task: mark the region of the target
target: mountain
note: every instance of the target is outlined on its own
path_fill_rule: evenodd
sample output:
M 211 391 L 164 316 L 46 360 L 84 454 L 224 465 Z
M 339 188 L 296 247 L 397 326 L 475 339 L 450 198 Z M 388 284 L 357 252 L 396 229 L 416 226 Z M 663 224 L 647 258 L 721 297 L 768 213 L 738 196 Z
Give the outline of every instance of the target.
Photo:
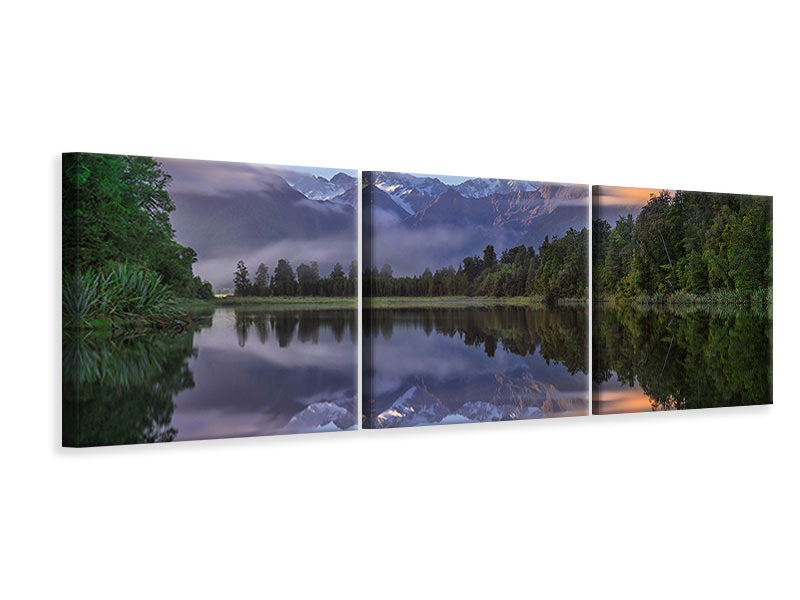
M 490 178 L 476 178 L 464 182 L 458 185 L 453 188 L 460 194 L 465 197 L 476 198 L 483 198 L 495 194 L 514 194 L 520 192 L 534 191 L 543 185 L 539 182 L 534 182 L 502 179 Z
M 356 398 L 348 401 L 326 401 L 309 404 L 305 409 L 293 416 L 283 429 L 287 432 L 336 431 L 352 429 L 356 427 L 356 418 L 352 411 L 357 405 Z
M 346 189 L 350 187 L 354 187 L 356 184 L 356 177 L 346 174 L 341 171 L 329 179 L 331 183 L 338 186 L 343 189 Z
M 384 172 L 370 172 L 374 177 L 371 182 L 376 187 L 390 196 L 393 201 L 408 214 L 413 214 L 425 206 L 437 196 L 447 191 L 449 187 L 436 178 L 430 177 L 420 177 L 408 174 Z
M 443 224 L 465 226 L 476 225 L 491 226 L 495 220 L 498 214 L 496 203 L 494 202 L 464 197 L 452 187 L 436 198 L 424 208 L 405 220 L 412 228 L 434 224 Z
M 523 234 L 518 243 L 538 249 L 547 235 L 552 240 L 554 236 L 562 237 L 570 227 L 577 231 L 588 226 L 589 211 L 588 207 L 568 205 L 557 207 L 550 212 L 542 216 L 535 222 L 536 226 Z
M 323 201 L 332 201 L 347 204 L 355 207 L 357 201 L 356 190 L 356 181 L 355 177 L 339 172 L 328 180 L 322 177 L 300 172 L 284 170 L 279 172 L 285 181 L 293 188 L 312 200 Z
M 409 214 L 400 206 L 399 206 L 391 196 L 380 188 L 370 184 L 364 188 L 362 194 L 363 204 L 368 213 L 365 217 L 371 221 L 386 219 L 390 221 L 399 222 L 406 218 Z
M 383 211 L 395 215 L 398 220 L 412 227 L 423 227 L 436 224 L 491 227 L 509 227 L 525 233 L 535 222 L 565 204 L 579 205 L 588 211 L 589 203 L 588 186 L 495 179 L 473 179 L 454 186 L 446 185 L 436 178 L 394 173 L 366 172 L 368 184 L 384 193 L 375 202 Z M 579 228 L 585 226 L 584 220 L 577 219 L 573 225 Z M 566 216 L 552 222 L 560 227 Z M 561 231 L 551 231 L 549 235 L 561 235 L 568 227 Z M 564 212 L 574 218 L 575 212 Z M 395 206 L 390 208 L 388 200 Z
M 494 245 L 498 253 L 503 249 L 523 243 L 537 248 L 546 236 L 562 236 L 571 227 L 579 230 L 589 223 L 590 191 L 588 186 L 502 179 L 471 179 L 455 185 L 449 185 L 434 177 L 425 177 L 401 173 L 365 172 L 364 204 L 368 227 L 371 226 L 373 252 L 371 258 L 375 264 L 390 263 L 398 275 L 418 274 L 426 267 L 436 268 L 457 264 L 466 255 L 480 254 L 488 243 Z
M 589 202 L 586 187 L 557 184 L 541 184 L 532 191 L 523 190 L 523 185 L 518 186 L 518 190 L 506 193 L 494 193 L 482 198 L 467 197 L 460 193 L 457 186 L 450 189 L 414 215 L 405 221 L 412 226 L 421 226 L 434 223 L 443 223 L 463 225 L 478 225 L 486 227 L 506 227 L 526 232 L 533 227 L 539 228 L 541 220 L 547 215 L 564 206 L 579 208 L 587 215 L 583 220 L 575 219 L 577 213 L 568 211 L 563 214 L 570 215 L 578 229 L 585 226 L 588 216 Z M 550 226 L 557 228 L 549 231 L 550 236 L 560 234 L 570 227 L 568 223 L 561 232 L 564 219 L 551 221 Z

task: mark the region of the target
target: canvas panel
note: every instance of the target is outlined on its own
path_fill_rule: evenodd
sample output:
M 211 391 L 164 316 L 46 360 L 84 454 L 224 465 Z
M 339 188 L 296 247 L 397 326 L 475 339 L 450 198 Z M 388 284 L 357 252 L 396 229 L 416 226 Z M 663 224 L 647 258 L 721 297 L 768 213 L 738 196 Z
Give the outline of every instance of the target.
M 76 153 L 63 156 L 63 313 L 63 445 L 94 446 L 357 429 L 357 326 L 356 307 L 357 267 L 357 194 L 356 171 L 162 158 Z
M 604 414 L 767 404 L 772 402 L 772 197 L 763 196 L 656 189 L 594 186 L 592 247 L 593 299 L 592 363 L 594 414 Z
M 434 176 L 368 171 L 362 177 L 364 218 L 363 427 L 376 428 L 531 419 L 589 414 L 588 349 L 588 232 L 590 188 L 583 185 L 500 179 Z

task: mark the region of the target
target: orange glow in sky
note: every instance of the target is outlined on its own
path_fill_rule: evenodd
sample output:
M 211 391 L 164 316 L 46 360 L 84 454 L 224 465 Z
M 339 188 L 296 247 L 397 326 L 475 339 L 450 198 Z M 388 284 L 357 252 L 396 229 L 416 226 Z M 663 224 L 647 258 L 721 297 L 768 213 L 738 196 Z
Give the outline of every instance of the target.
M 645 188 L 602 186 L 596 186 L 596 192 L 593 196 L 593 201 L 605 204 L 610 204 L 628 206 L 634 206 L 643 207 L 650 199 L 651 195 L 656 195 L 660 193 L 662 189 L 652 188 Z M 670 190 L 671 194 L 674 195 L 674 191 Z

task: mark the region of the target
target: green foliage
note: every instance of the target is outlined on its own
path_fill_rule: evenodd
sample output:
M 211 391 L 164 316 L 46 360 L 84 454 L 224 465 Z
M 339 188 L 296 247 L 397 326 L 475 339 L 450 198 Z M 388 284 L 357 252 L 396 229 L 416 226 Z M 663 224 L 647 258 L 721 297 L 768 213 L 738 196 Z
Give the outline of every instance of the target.
M 192 264 L 197 259 L 194 251 L 175 242 L 169 216 L 175 207 L 166 189 L 171 178 L 152 157 L 74 153 L 62 156 L 62 204 L 63 208 L 62 269 L 64 273 L 79 274 L 91 268 L 96 273 L 107 273 L 114 269 L 117 262 L 123 260 L 132 268 L 157 273 L 175 294 L 182 297 L 208 297 L 211 288 L 192 275 Z
M 641 297 L 665 297 L 683 292 L 698 295 L 712 294 L 717 300 L 724 290 L 751 291 L 770 288 L 772 280 L 772 222 L 771 197 L 679 191 L 673 197 L 666 191 L 654 194 L 635 220 L 631 215 L 619 219 L 613 228 L 603 220 L 593 221 L 593 276 L 596 296 Z
M 548 295 L 554 299 L 586 297 L 587 289 L 587 255 L 588 233 L 586 228 L 578 232 L 571 228 L 563 238 L 546 239 L 537 253 L 534 248 L 521 245 L 505 249 L 498 262 L 493 245 L 486 246 L 483 256 L 464 257 L 457 270 L 452 266 L 443 267 L 432 273 L 428 267 L 420 276 L 394 278 L 391 266 L 387 264 L 379 271 L 375 268 L 364 272 L 365 287 L 373 297 L 404 297 L 473 296 L 508 297 Z
M 318 294 L 319 282 L 320 279 L 318 265 L 316 262 L 312 262 L 311 265 L 302 264 L 296 268 L 297 273 L 298 295 L 303 296 L 312 296 Z
M 611 227 L 606 221 L 599 220 L 593 220 L 592 227 L 592 259 L 593 263 L 592 276 L 592 285 L 595 294 L 605 292 L 606 272 L 606 262 L 608 250 L 610 245 L 609 240 L 611 232 Z
M 252 294 L 253 287 L 249 278 L 249 273 L 244 261 L 240 260 L 237 264 L 236 270 L 234 274 L 234 281 L 235 295 L 240 296 L 247 296 Z
M 357 295 L 357 261 L 352 261 L 348 276 L 345 276 L 343 265 L 337 261 L 329 277 L 320 277 L 318 263 L 313 261 L 308 265 L 303 263 L 296 268 L 296 275 L 287 259 L 279 259 L 272 278 L 268 278 L 268 269 L 264 263 L 259 263 L 254 282 L 250 282 L 248 270 L 243 260 L 238 262 L 234 274 L 235 296 L 240 297 L 265 297 L 269 296 L 290 298 L 295 297 L 351 297 Z
M 297 294 L 297 284 L 294 272 L 288 260 L 280 259 L 274 271 L 271 284 L 273 296 L 292 296 Z
M 161 275 L 122 263 L 117 265 L 110 271 L 103 273 L 87 267 L 81 274 L 65 274 L 62 283 L 62 313 L 65 327 L 70 328 L 91 327 L 105 321 L 111 321 L 117 323 L 129 323 L 135 318 L 140 318 L 151 324 L 165 324 L 166 319 L 178 316 L 180 312 L 173 293 L 162 281 Z
M 587 294 L 587 265 L 588 231 L 584 228 L 579 232 L 570 228 L 562 238 L 554 238 L 551 242 L 543 244 L 540 248 L 541 265 L 538 270 L 533 287 L 534 293 L 546 296 L 579 298 Z
M 497 260 L 495 250 L 492 245 L 487 245 L 484 251 L 483 264 L 485 269 L 493 269 L 496 265 Z
M 256 296 L 267 296 L 269 293 L 269 289 L 268 268 L 264 263 L 260 263 L 257 269 L 253 286 L 253 294 Z

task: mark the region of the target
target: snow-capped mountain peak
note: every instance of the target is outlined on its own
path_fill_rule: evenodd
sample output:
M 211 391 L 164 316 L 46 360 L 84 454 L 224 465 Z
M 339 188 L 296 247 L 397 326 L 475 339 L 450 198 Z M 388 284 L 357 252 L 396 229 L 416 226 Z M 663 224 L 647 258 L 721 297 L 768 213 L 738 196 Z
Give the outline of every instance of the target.
M 512 194 L 522 192 L 532 192 L 538 190 L 542 184 L 541 182 L 492 178 L 478 178 L 465 181 L 453 188 L 464 197 L 475 198 L 480 198 L 489 196 L 493 194 Z
M 413 201 L 421 196 L 427 197 L 428 201 L 446 191 L 448 186 L 435 177 L 422 177 L 403 173 L 375 172 L 372 184 L 389 195 L 396 204 L 409 214 L 414 214 L 420 207 Z
M 312 200 L 324 202 L 331 201 L 344 194 L 349 195 L 350 191 L 355 199 L 355 193 L 356 178 L 341 172 L 336 174 L 329 180 L 323 177 L 294 171 L 287 171 L 280 173 L 290 186 Z

